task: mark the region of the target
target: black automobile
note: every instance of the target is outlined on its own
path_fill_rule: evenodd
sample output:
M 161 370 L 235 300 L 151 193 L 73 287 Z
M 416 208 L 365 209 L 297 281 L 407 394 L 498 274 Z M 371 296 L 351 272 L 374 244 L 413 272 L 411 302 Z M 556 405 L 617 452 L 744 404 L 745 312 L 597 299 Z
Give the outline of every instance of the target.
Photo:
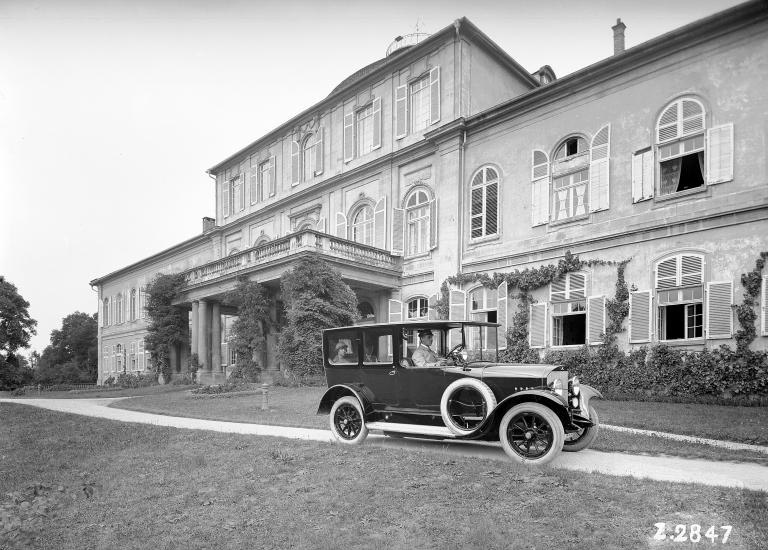
M 360 444 L 372 429 L 389 436 L 470 440 L 499 441 L 507 454 L 514 462 L 538 465 L 548 463 L 562 451 L 578 451 L 588 447 L 598 434 L 599 418 L 589 401 L 594 397 L 603 398 L 597 390 L 581 384 L 562 367 L 542 364 L 503 364 L 498 362 L 498 324 L 467 321 L 430 321 L 353 326 L 325 330 L 323 337 L 323 359 L 328 388 L 319 405 L 318 414 L 330 414 L 330 427 L 336 441 L 347 444 Z

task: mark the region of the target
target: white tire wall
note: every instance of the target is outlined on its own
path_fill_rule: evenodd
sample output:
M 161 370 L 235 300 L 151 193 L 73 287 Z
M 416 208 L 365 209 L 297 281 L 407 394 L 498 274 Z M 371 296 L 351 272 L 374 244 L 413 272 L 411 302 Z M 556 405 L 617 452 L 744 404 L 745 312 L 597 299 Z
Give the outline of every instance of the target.
M 562 422 L 555 412 L 545 405 L 533 402 L 525 402 L 512 407 L 502 418 L 499 428 L 499 436 L 500 442 L 505 452 L 512 461 L 521 464 L 535 466 L 547 464 L 560 454 L 564 443 L 564 430 Z M 550 448 L 542 455 L 534 458 L 523 456 L 515 450 L 514 445 L 508 440 L 507 429 L 512 421 L 518 416 L 529 413 L 540 416 L 551 427 L 553 438 Z
M 365 418 L 362 407 L 359 401 L 356 397 L 348 395 L 340 398 L 335 401 L 330 412 L 330 429 L 335 441 L 342 444 L 351 445 L 359 445 L 365 440 L 369 432 L 365 422 Z M 357 412 L 360 422 L 360 428 L 353 437 L 349 437 L 349 434 L 345 434 L 337 424 L 337 414 L 342 414 L 351 412 L 350 407 L 354 408 Z
M 453 395 L 462 389 L 473 389 L 481 394 L 486 406 L 486 413 L 485 418 L 487 418 L 495 408 L 497 404 L 496 398 L 490 387 L 479 379 L 471 378 L 463 378 L 453 382 L 447 387 L 442 396 L 440 405 L 441 415 L 445 426 L 451 431 L 457 435 L 461 436 L 473 433 L 475 429 L 466 429 L 456 425 L 449 414 L 448 407 L 449 401 Z
M 581 431 L 577 434 L 566 434 L 563 449 L 564 452 L 577 452 L 587 448 L 593 443 L 598 434 L 599 428 L 599 417 L 595 409 L 589 404 L 589 416 L 594 425 Z

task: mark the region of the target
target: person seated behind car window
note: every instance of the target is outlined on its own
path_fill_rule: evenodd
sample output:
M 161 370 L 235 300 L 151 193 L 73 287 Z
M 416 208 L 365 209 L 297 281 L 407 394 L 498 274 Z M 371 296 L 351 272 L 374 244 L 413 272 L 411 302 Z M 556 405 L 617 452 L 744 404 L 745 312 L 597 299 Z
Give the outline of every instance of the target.
M 411 359 L 416 367 L 435 367 L 444 365 L 448 362 L 445 358 L 440 358 L 431 348 L 433 341 L 433 333 L 430 329 L 419 330 L 418 334 L 420 341 L 419 345 L 412 355 Z
M 348 347 L 346 343 L 342 342 L 338 342 L 335 347 L 335 354 L 331 361 L 333 363 L 342 363 L 349 362 L 348 357 Z
M 378 362 L 378 357 L 374 350 L 374 345 L 370 342 L 366 342 L 365 349 L 364 362 Z

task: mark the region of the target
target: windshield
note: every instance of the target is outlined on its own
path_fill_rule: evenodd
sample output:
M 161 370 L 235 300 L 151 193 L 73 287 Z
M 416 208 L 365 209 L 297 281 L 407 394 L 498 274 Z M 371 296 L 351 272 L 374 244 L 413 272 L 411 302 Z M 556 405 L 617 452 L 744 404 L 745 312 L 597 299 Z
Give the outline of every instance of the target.
M 466 324 L 464 327 L 464 340 L 465 346 L 464 350 L 467 354 L 467 361 L 498 361 L 497 348 L 497 335 L 498 327 L 492 326 L 481 326 Z

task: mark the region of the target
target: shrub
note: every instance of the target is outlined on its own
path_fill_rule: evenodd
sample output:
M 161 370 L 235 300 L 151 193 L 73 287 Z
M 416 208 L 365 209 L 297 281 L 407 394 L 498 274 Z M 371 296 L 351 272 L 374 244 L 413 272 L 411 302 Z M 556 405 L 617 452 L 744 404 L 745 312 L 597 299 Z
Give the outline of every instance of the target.
M 246 388 L 240 384 L 232 383 L 228 382 L 228 383 L 216 385 L 209 385 L 201 386 L 190 391 L 194 394 L 222 394 L 237 391 L 241 391 Z
M 157 375 L 153 373 L 140 374 L 120 373 L 117 378 L 115 384 L 116 385 L 122 388 L 136 388 L 145 387 L 157 384 Z
M 103 381 L 103 385 L 108 386 L 114 386 L 116 381 L 114 376 L 110 376 Z
M 170 385 L 191 385 L 195 384 L 194 377 L 193 373 L 186 372 L 181 375 L 182 376 L 174 377 Z

